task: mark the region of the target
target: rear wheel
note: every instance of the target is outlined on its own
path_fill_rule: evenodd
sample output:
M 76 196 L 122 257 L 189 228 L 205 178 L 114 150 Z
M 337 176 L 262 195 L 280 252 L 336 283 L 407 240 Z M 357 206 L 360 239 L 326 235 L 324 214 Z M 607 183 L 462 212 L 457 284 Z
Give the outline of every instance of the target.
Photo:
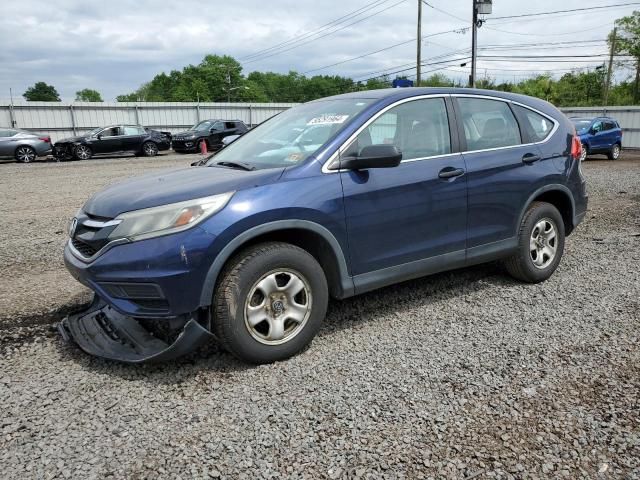
M 214 331 L 224 348 L 237 357 L 251 363 L 268 363 L 289 358 L 304 349 L 311 341 L 319 329 L 325 316 L 328 300 L 328 289 L 323 270 L 314 257 L 304 250 L 286 243 L 272 242 L 256 245 L 245 250 L 230 261 L 222 274 L 214 296 L 213 308 Z
M 15 152 L 15 157 L 18 162 L 25 163 L 31 163 L 37 158 L 37 154 L 34 148 L 29 146 L 25 145 L 17 148 Z
M 553 205 L 543 202 L 533 202 L 526 212 L 521 223 L 518 238 L 518 250 L 513 256 L 505 260 L 504 264 L 508 272 L 517 279 L 525 282 L 536 283 L 546 280 L 553 274 L 561 259 L 564 247 L 565 233 L 563 219 L 559 212 Z
M 614 144 L 611 148 L 607 155 L 607 157 L 611 160 L 617 160 L 619 157 L 621 152 L 621 148 L 619 144 Z
M 85 145 L 77 145 L 75 148 L 74 153 L 74 157 L 78 160 L 87 160 L 91 158 L 93 154 L 91 148 Z
M 154 142 L 148 141 L 142 145 L 142 151 L 144 155 L 145 156 L 149 157 L 154 156 L 158 154 L 158 148 L 157 146 Z

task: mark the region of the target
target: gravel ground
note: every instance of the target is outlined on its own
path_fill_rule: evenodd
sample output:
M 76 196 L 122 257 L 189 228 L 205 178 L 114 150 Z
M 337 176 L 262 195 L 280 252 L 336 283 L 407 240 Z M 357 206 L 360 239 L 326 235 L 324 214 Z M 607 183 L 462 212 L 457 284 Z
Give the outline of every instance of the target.
M 289 361 L 255 368 L 243 365 L 213 345 L 187 359 L 165 366 L 122 366 L 89 357 L 65 344 L 50 329 L 50 325 L 89 296 L 65 271 L 61 259 L 66 220 L 92 191 L 119 178 L 151 169 L 188 165 L 193 157 L 165 155 L 154 159 L 115 159 L 63 164 L 0 165 L 0 401 L 4 413 L 0 422 L 0 476 L 7 478 L 449 478 L 640 478 L 640 159 L 628 157 L 616 162 L 591 160 L 583 167 L 589 180 L 590 208 L 584 224 L 568 239 L 564 259 L 555 275 L 540 286 L 515 283 L 494 264 L 433 276 L 331 304 L 325 325 L 310 349 Z

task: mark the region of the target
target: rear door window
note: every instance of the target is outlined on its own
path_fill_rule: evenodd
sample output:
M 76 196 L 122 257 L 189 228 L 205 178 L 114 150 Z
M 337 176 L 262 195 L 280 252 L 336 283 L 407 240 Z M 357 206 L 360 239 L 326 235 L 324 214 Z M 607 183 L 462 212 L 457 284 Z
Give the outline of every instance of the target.
M 129 126 L 125 126 L 124 129 L 124 135 L 127 136 L 134 136 L 141 135 L 143 132 L 141 128 L 137 127 Z
M 460 109 L 467 146 L 467 151 L 481 150 L 511 146 L 521 144 L 521 138 L 518 124 L 508 104 L 502 101 L 486 99 L 461 97 L 457 99 Z
M 552 130 L 554 125 L 552 121 L 545 117 L 527 108 L 517 105 L 513 105 L 514 110 L 518 113 L 523 130 L 525 130 L 528 136 L 529 141 L 534 142 L 539 142 L 544 140 L 548 137 Z

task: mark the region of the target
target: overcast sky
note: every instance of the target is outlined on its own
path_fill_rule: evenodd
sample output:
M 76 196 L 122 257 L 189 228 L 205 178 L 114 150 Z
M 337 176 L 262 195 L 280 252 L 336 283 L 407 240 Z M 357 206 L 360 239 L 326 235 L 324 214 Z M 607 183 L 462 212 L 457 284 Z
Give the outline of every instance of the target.
M 205 54 L 227 54 L 239 59 L 319 28 L 332 21 L 373 4 L 375 8 L 362 11 L 345 22 L 299 41 L 308 43 L 287 51 L 272 51 L 243 60 L 244 75 L 254 70 L 282 72 L 293 70 L 303 73 L 416 38 L 417 0 L 379 0 L 323 1 L 293 0 L 191 1 L 113 0 L 106 2 L 89 2 L 85 0 L 4 0 L 0 23 L 0 99 L 8 98 L 11 86 L 16 100 L 35 81 L 44 81 L 55 86 L 64 100 L 73 100 L 76 90 L 89 87 L 101 92 L 105 100 L 114 100 L 116 95 L 131 92 L 158 73 L 199 63 Z M 604 40 L 611 29 L 615 19 L 631 13 L 634 6 L 558 15 L 492 20 L 497 17 L 629 2 L 624 0 L 610 0 L 605 3 L 593 0 L 539 0 L 535 2 L 518 0 L 494 0 L 493 13 L 479 32 L 479 46 L 508 45 L 508 50 L 480 50 L 479 55 L 580 55 L 607 54 L 606 43 L 593 42 L 577 46 L 573 45 L 514 47 L 523 44 Z M 423 67 L 423 71 L 446 67 L 441 73 L 467 79 L 469 69 L 461 68 L 452 53 L 470 48 L 471 32 L 428 35 L 468 27 L 471 14 L 471 0 L 429 0 L 429 4 L 445 12 L 424 5 L 423 15 L 423 62 L 450 62 Z M 336 74 L 365 79 L 384 69 L 393 72 L 415 63 L 415 41 L 362 58 L 308 74 Z M 534 62 L 527 60 L 479 59 L 478 76 L 487 75 L 500 81 L 520 79 L 536 70 L 560 73 L 569 68 L 594 66 L 605 61 L 605 56 L 594 59 L 577 58 L 571 62 Z M 433 61 L 429 58 L 450 55 Z

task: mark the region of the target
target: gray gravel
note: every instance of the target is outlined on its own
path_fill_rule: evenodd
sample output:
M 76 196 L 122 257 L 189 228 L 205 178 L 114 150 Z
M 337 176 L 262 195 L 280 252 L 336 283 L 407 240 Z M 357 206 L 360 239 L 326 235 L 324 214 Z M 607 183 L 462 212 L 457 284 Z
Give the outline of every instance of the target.
M 0 165 L 0 307 L 0 403 L 4 411 L 0 425 L 0 475 L 6 478 L 516 478 L 640 478 L 640 160 L 628 158 L 617 162 L 590 161 L 585 164 L 592 204 L 585 223 L 568 240 L 564 259 L 555 275 L 542 285 L 525 285 L 514 282 L 495 264 L 442 274 L 331 304 L 327 321 L 311 348 L 289 361 L 261 367 L 244 366 L 214 346 L 172 365 L 128 367 L 91 358 L 62 343 L 48 328 L 66 310 L 87 299 L 86 292 L 66 274 L 60 259 L 65 219 L 99 186 L 144 170 L 189 164 L 190 158 L 166 156 L 150 160 L 119 159 L 56 165 Z

